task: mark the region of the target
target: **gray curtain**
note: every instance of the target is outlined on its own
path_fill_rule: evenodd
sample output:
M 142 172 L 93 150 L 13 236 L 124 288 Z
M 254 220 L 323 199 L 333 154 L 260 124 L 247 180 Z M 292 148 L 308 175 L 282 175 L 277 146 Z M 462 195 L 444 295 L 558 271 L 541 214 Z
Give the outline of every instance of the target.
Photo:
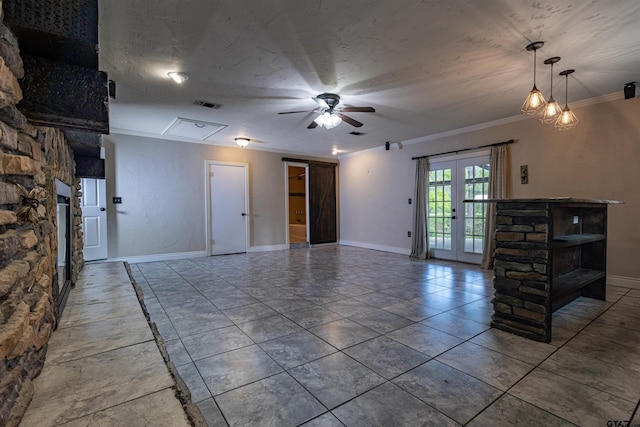
M 412 249 L 410 257 L 424 260 L 429 258 L 428 235 L 427 210 L 428 194 L 428 158 L 421 158 L 416 160 L 416 174 L 414 220 L 413 228 Z
M 508 149 L 508 145 L 493 146 L 491 150 L 489 184 L 488 195 L 488 199 L 507 198 Z M 489 269 L 493 268 L 495 245 L 495 218 L 496 208 L 495 203 L 487 203 L 486 216 L 483 255 L 481 265 L 482 269 Z

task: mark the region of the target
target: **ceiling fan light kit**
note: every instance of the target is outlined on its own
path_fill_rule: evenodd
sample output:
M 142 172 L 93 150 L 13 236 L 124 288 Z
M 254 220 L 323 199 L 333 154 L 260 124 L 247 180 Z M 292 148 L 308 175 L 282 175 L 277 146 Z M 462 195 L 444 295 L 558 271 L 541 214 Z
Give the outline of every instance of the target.
M 324 112 L 313 121 L 328 130 L 333 128 L 339 125 L 343 120 L 336 114 L 328 112 Z
M 544 42 L 540 41 L 536 41 L 526 46 L 526 51 L 534 51 L 534 77 L 533 88 L 529 93 L 521 109 L 522 114 L 527 115 L 534 115 L 539 114 L 542 109 L 546 106 L 546 102 L 541 92 L 536 88 L 536 51 L 544 46 Z

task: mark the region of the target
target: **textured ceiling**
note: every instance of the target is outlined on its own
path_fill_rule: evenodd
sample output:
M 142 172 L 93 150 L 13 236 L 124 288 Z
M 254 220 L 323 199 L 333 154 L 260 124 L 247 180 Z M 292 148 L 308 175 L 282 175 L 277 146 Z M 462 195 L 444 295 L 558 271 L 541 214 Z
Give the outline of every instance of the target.
M 538 53 L 537 85 L 548 99 L 551 71 L 542 61 L 551 56 L 563 57 L 555 66 L 554 97 L 564 104 L 564 81 L 556 73 L 570 67 L 577 70 L 569 79 L 569 103 L 622 91 L 624 83 L 640 79 L 640 2 L 636 0 L 547 1 L 501 0 L 348 0 L 272 0 L 266 1 L 244 0 L 112 0 L 100 2 L 100 66 L 117 84 L 117 99 L 110 102 L 110 132 L 164 138 L 161 133 L 177 116 L 228 125 L 208 142 L 217 145 L 232 145 L 234 137 L 244 136 L 264 142 L 253 148 L 328 156 L 335 147 L 345 153 L 383 145 L 385 141 L 403 141 L 517 115 L 533 81 L 533 55 L 524 48 L 531 41 L 542 40 L 546 44 Z M 311 110 L 317 105 L 311 98 L 324 91 L 341 94 L 341 105 L 373 106 L 377 113 L 348 113 L 365 125 L 357 129 L 344 122 L 332 130 L 305 128 L 317 114 L 277 115 L 286 111 Z M 191 77 L 183 85 L 174 84 L 166 75 L 169 71 L 183 71 Z M 208 109 L 192 104 L 197 99 L 222 104 L 221 109 Z M 362 136 L 348 135 L 354 129 L 367 134 Z

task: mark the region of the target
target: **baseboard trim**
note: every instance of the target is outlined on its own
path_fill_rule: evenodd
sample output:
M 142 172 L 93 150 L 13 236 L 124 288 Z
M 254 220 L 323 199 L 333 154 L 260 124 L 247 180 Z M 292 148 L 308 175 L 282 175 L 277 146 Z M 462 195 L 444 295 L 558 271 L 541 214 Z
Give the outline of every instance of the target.
M 618 276 L 607 275 L 607 285 L 624 287 L 636 289 L 640 289 L 640 278 L 634 278 L 630 277 Z
M 168 261 L 209 256 L 206 251 L 192 251 L 190 252 L 172 253 L 148 255 L 135 256 L 125 257 L 109 258 L 103 261 L 106 262 L 123 262 L 125 261 L 131 264 Z
M 390 246 L 365 243 L 345 240 L 340 240 L 340 245 L 357 247 L 362 248 L 375 250 L 405 255 L 411 255 L 411 250 L 409 249 Z
M 247 252 L 262 252 L 275 251 L 286 250 L 290 249 L 288 244 L 281 244 L 279 245 L 267 245 L 255 246 L 251 246 Z

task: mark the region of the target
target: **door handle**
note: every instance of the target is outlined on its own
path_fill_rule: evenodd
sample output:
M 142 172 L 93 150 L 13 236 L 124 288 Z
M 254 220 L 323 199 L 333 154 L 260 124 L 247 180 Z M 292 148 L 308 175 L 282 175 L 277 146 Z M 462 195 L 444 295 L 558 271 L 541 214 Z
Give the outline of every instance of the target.
M 106 210 L 103 206 L 102 208 L 101 206 L 100 211 L 105 211 Z
M 454 214 L 452 217 L 451 215 L 451 219 L 454 219 L 455 221 L 456 217 Z
M 243 217 L 249 215 L 246 213 L 241 213 L 241 217 L 242 215 Z

